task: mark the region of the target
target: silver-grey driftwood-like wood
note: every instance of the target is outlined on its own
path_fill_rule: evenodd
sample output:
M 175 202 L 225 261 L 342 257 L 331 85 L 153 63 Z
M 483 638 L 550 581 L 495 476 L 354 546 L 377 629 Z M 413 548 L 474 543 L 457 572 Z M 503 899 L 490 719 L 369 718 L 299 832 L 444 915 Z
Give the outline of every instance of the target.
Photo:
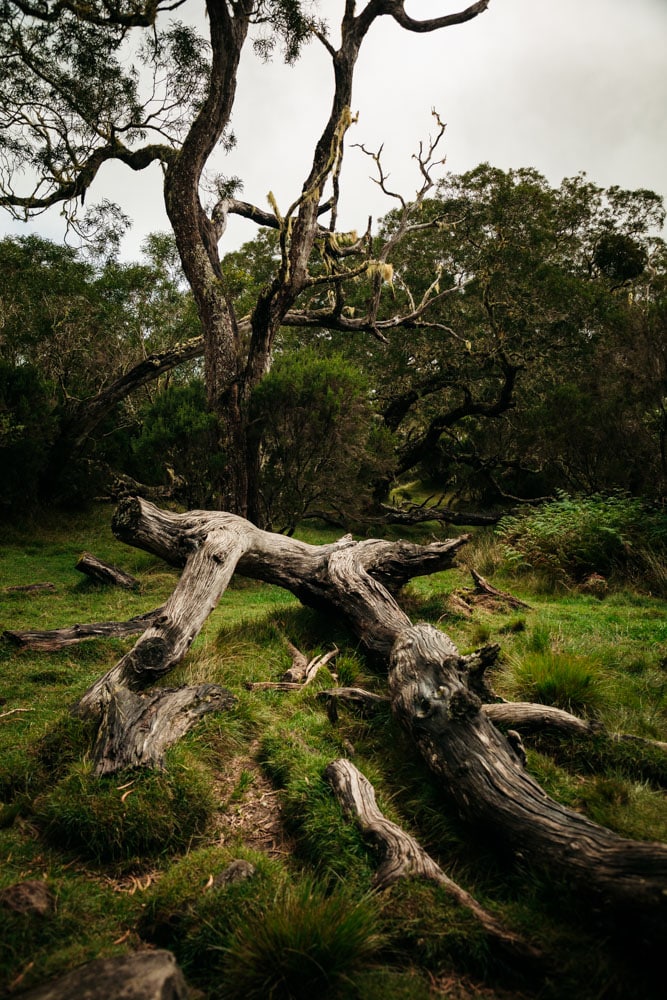
M 465 538 L 423 546 L 374 540 L 355 541 L 347 536 L 330 545 L 316 546 L 259 530 L 244 519 L 227 513 L 196 511 L 175 515 L 136 497 L 121 504 L 114 520 L 115 535 L 185 568 L 164 609 L 124 658 L 83 696 L 78 709 L 82 715 L 101 719 L 119 688 L 141 693 L 180 661 L 235 572 L 279 585 L 295 593 L 302 602 L 341 615 L 368 651 L 389 666 L 389 689 L 394 713 L 411 734 L 422 755 L 463 818 L 525 864 L 549 865 L 614 917 L 641 917 L 648 934 L 664 933 L 667 923 L 667 846 L 624 839 L 550 799 L 524 767 L 516 742 L 512 745 L 493 724 L 476 689 L 475 676 L 484 665 L 479 658 L 462 657 L 448 635 L 430 625 L 413 625 L 394 595 L 406 578 L 448 567 Z M 495 650 L 481 658 L 491 662 Z
M 505 927 L 476 901 L 474 897 L 450 878 L 411 835 L 387 818 L 378 807 L 373 786 L 350 760 L 338 759 L 329 764 L 325 771 L 325 778 L 332 788 L 344 811 L 354 818 L 362 833 L 376 843 L 383 851 L 383 859 L 373 879 L 373 886 L 381 891 L 402 878 L 413 877 L 424 878 L 441 886 L 450 897 L 471 913 L 489 937 L 507 953 L 522 960 L 538 958 L 539 953 L 517 935 Z

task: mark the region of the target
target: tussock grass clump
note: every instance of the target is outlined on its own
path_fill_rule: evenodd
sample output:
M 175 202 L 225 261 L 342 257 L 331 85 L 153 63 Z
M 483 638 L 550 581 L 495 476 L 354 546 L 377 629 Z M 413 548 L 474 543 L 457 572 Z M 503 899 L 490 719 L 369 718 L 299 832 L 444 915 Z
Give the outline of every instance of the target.
M 664 806 L 664 793 L 652 788 L 646 783 L 630 781 L 619 772 L 595 777 L 580 790 L 580 806 L 596 822 L 614 829 L 623 836 L 651 841 L 667 842 L 667 817 Z
M 515 663 L 511 683 L 515 700 L 527 701 L 551 705 L 576 714 L 596 715 L 604 703 L 605 696 L 601 674 L 596 662 L 587 656 L 553 652 L 528 653 Z
M 203 766 L 181 749 L 171 755 L 166 771 L 126 772 L 109 778 L 96 776 L 89 761 L 79 762 L 49 791 L 37 798 L 34 804 L 34 812 L 46 838 L 55 845 L 73 850 L 96 862 L 109 861 L 133 864 L 144 858 L 184 849 L 194 837 L 203 832 L 213 813 L 215 805 L 211 779 Z
M 54 723 L 34 747 L 34 756 L 39 763 L 49 774 L 52 779 L 63 774 L 74 762 L 83 758 L 91 750 L 96 734 L 97 727 L 95 722 L 89 722 L 67 713 Z
M 342 997 L 352 995 L 355 974 L 373 961 L 381 946 L 379 914 L 376 902 L 370 896 L 357 901 L 341 887 L 328 894 L 316 883 L 306 879 L 281 889 L 272 906 L 263 912 L 253 909 L 240 921 L 225 951 L 219 995 L 230 1000 L 309 1000 L 313 998 Z

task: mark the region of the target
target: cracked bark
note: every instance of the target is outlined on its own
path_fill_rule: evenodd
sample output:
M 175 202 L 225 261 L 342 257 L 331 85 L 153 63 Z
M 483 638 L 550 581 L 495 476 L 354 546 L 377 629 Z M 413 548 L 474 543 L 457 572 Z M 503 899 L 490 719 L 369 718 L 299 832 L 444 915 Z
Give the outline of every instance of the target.
M 545 865 L 579 888 L 598 910 L 633 922 L 650 936 L 664 932 L 667 921 L 667 846 L 626 840 L 549 798 L 524 768 L 517 742 L 513 747 L 492 722 L 475 688 L 481 668 L 493 661 L 494 648 L 463 658 L 448 636 L 431 625 L 413 625 L 385 584 L 398 586 L 407 577 L 450 565 L 457 545 L 436 543 L 422 547 L 345 537 L 330 545 L 316 546 L 262 531 L 236 515 L 201 511 L 178 514 L 163 511 L 140 499 L 121 504 L 113 525 L 118 536 L 186 568 L 160 616 L 119 663 L 84 695 L 78 711 L 99 719 L 108 715 L 111 698 L 120 686 L 141 694 L 156 678 L 164 676 L 182 658 L 235 571 L 287 588 L 305 603 L 341 615 L 368 651 L 389 665 L 389 688 L 394 714 L 407 729 L 426 762 L 464 819 L 525 864 Z

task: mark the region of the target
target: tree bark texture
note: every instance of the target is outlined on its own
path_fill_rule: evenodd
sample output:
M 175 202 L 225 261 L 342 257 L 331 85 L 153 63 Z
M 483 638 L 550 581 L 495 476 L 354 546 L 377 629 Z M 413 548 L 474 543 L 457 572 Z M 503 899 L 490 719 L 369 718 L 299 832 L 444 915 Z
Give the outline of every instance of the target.
M 598 904 L 615 910 L 651 912 L 663 930 L 667 921 L 667 846 L 630 841 L 611 832 L 549 798 L 523 767 L 520 758 L 490 721 L 477 695 L 469 687 L 458 656 L 447 637 L 429 624 L 408 627 L 398 637 L 391 656 L 389 683 L 395 713 L 411 734 L 427 764 L 455 802 L 462 817 L 487 832 L 489 839 L 501 842 L 517 858 L 537 865 L 546 864 L 598 898 Z
M 86 716 L 107 717 L 118 687 L 139 693 L 165 674 L 183 657 L 207 616 L 222 595 L 234 571 L 287 588 L 307 604 L 340 614 L 370 653 L 389 666 L 389 688 L 394 714 L 411 734 L 424 759 L 463 818 L 524 863 L 547 865 L 597 899 L 597 904 L 615 915 L 648 914 L 652 933 L 665 929 L 667 909 L 667 846 L 628 841 L 550 799 L 524 768 L 522 756 L 493 724 L 477 691 L 480 670 L 494 660 L 495 648 L 463 658 L 449 637 L 431 625 L 413 625 L 392 594 L 407 577 L 448 567 L 462 539 L 421 546 L 346 538 L 318 547 L 265 532 L 233 514 L 198 511 L 174 515 L 138 498 L 121 503 L 113 524 L 116 536 L 184 566 L 182 577 L 162 612 L 124 658 L 83 696 L 78 710 Z
M 353 817 L 363 834 L 381 847 L 384 856 L 373 880 L 374 887 L 381 890 L 406 877 L 420 877 L 434 882 L 443 887 L 449 896 L 470 912 L 493 941 L 516 958 L 536 958 L 538 954 L 517 936 L 505 928 L 466 891 L 450 879 L 414 838 L 385 817 L 377 805 L 374 788 L 368 780 L 349 760 L 341 759 L 331 762 L 324 774 L 345 812 Z
M 4 638 L 21 648 L 48 651 L 54 651 L 89 639 L 114 637 L 122 638 L 143 633 L 151 622 L 162 613 L 163 608 L 158 608 L 121 622 L 103 622 L 83 624 L 76 624 L 58 629 L 26 631 L 6 630 L 2 633 Z
M 183 687 L 176 689 L 160 689 L 144 694 L 137 694 L 125 688 L 117 688 L 108 700 L 93 754 L 97 774 L 104 775 L 128 768 L 143 767 L 162 767 L 164 752 L 191 730 L 200 718 L 212 712 L 230 708 L 237 700 L 231 693 L 218 685 L 205 684 L 194 687 Z
M 104 562 L 88 552 L 84 552 L 79 558 L 75 568 L 95 581 L 101 584 L 118 586 L 124 589 L 139 590 L 140 584 L 138 580 L 117 567 Z

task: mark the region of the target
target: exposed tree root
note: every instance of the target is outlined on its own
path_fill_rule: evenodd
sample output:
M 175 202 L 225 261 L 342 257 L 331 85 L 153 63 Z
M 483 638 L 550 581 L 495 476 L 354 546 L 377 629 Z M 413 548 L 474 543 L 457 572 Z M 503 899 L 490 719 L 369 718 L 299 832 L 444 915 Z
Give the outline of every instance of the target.
M 84 552 L 77 561 L 75 568 L 82 573 L 88 576 L 97 582 L 104 584 L 118 586 L 125 589 L 138 590 L 140 585 L 138 580 L 119 568 L 98 559 L 90 553 Z
M 381 890 L 406 877 L 421 877 L 434 882 L 444 888 L 448 895 L 472 914 L 490 938 L 506 952 L 522 960 L 539 958 L 539 952 L 515 934 L 504 927 L 467 892 L 445 874 L 440 867 L 413 837 L 385 817 L 377 805 L 374 788 L 368 780 L 349 760 L 339 759 L 327 766 L 325 775 L 344 811 L 353 817 L 363 833 L 381 847 L 384 857 L 373 879 L 374 887 Z
M 123 769 L 141 767 L 162 767 L 165 750 L 183 737 L 205 714 L 230 708 L 237 699 L 224 688 L 210 683 L 194 687 L 183 687 L 176 689 L 160 689 L 144 694 L 138 694 L 125 688 L 119 688 L 113 692 L 106 704 L 103 718 L 93 753 L 96 773 L 102 775 L 114 773 Z

